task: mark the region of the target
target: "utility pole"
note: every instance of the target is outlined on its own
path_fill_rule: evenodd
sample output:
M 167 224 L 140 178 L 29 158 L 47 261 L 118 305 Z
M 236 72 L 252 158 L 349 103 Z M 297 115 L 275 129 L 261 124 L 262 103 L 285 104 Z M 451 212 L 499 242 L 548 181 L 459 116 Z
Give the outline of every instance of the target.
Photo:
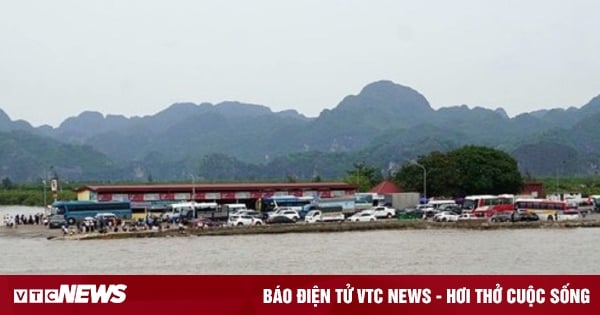
M 196 199 L 195 182 L 195 176 L 192 174 L 190 174 L 190 175 L 192 179 L 192 194 L 191 198 L 194 203 Z
M 556 171 L 556 193 L 558 196 L 560 200 L 559 191 L 559 168 L 557 168 Z
M 43 187 L 43 207 L 45 208 L 47 205 L 47 200 L 46 189 L 47 181 L 46 179 L 42 179 Z

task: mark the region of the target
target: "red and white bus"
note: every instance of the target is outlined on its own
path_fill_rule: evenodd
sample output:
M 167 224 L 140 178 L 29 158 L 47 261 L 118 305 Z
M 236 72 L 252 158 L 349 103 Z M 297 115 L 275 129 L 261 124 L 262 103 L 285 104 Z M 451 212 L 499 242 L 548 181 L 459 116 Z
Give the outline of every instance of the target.
M 554 221 L 573 220 L 581 218 L 581 215 L 578 209 L 569 206 L 568 202 L 559 200 L 539 199 L 517 199 L 515 203 L 515 209 L 520 213 L 527 212 L 536 214 L 540 220 Z
M 463 204 L 463 212 L 467 212 L 477 217 L 489 217 L 498 212 L 510 212 L 514 211 L 514 195 L 506 194 L 500 195 L 479 195 L 465 196 Z

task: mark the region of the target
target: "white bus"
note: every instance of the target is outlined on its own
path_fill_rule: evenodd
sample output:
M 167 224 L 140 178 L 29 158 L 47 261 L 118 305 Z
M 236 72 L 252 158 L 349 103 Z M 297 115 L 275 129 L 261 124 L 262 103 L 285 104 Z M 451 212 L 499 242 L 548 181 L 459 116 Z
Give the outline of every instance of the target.
M 515 208 L 518 213 L 535 213 L 540 220 L 554 221 L 575 220 L 580 219 L 581 215 L 578 209 L 570 208 L 567 202 L 559 200 L 539 199 L 532 198 L 528 199 L 517 199 L 515 202 Z
M 203 211 L 216 211 L 218 207 L 218 204 L 214 202 L 202 202 L 200 203 L 191 201 L 193 202 L 184 202 L 174 203 L 168 206 L 167 211 L 163 214 L 163 218 L 167 218 L 172 221 L 178 220 L 182 218 L 189 219 L 197 218 L 199 213 Z

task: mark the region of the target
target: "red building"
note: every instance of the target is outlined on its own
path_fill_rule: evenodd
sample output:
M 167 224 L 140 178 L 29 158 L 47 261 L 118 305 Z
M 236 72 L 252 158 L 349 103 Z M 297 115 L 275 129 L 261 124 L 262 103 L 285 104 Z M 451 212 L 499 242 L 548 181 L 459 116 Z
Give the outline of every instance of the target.
M 220 204 L 231 203 L 245 203 L 251 205 L 258 199 L 275 195 L 309 196 L 325 198 L 354 195 L 358 187 L 357 185 L 338 182 L 313 182 L 309 183 L 250 183 L 198 184 L 177 184 L 155 185 L 88 185 L 76 189 L 78 200 L 95 200 L 99 201 L 124 200 L 132 201 L 132 207 L 146 207 L 161 204 L 168 204 L 181 201 L 192 200 L 200 202 L 216 202 Z
M 403 190 L 391 181 L 385 180 L 370 190 L 370 192 L 375 193 L 382 195 L 397 193 L 399 193 L 403 192 Z
M 535 198 L 543 198 L 545 197 L 545 193 L 543 187 L 543 183 L 539 182 L 525 182 L 520 194 L 523 195 L 529 195 L 534 197 Z

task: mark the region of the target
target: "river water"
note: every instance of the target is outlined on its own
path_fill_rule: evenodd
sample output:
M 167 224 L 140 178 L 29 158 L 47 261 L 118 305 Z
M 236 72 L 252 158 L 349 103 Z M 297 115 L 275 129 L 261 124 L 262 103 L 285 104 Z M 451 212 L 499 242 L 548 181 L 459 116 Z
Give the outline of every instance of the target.
M 216 236 L 75 241 L 50 241 L 40 237 L 18 237 L 0 236 L 0 274 L 599 274 L 600 252 L 600 228 L 579 228 L 574 229 L 531 229 L 478 231 L 474 230 L 408 230 L 299 234 Z M 39 212 L 39 208 L 12 208 L 0 207 L 0 214 L 17 211 L 26 214 Z

